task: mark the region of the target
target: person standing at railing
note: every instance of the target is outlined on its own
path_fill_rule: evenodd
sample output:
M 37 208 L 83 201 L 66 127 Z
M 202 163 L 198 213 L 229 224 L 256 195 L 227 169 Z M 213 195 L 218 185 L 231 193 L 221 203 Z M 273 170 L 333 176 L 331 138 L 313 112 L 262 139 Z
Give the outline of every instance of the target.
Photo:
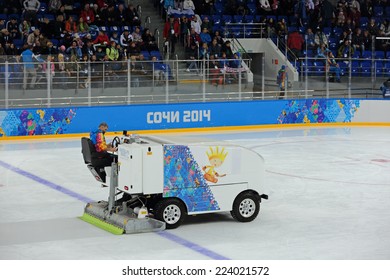
M 176 53 L 175 52 L 175 45 L 177 41 L 178 35 L 179 37 L 180 27 L 178 22 L 173 16 L 169 18 L 169 20 L 164 24 L 163 37 L 165 42 L 165 46 L 169 48 L 165 51 L 168 53 L 169 52 L 172 54 Z
M 26 50 L 21 53 L 21 57 L 23 62 L 24 69 L 23 84 L 23 89 L 26 90 L 28 85 L 28 79 L 29 75 L 31 75 L 30 88 L 32 89 L 35 87 L 37 76 L 36 70 L 33 61 L 35 59 L 37 59 L 37 57 L 33 52 L 33 47 L 31 44 Z
M 327 71 L 330 73 L 334 73 L 336 80 L 336 82 L 340 83 L 341 82 L 340 77 L 341 70 L 339 65 L 336 60 L 332 52 L 329 50 L 327 54 Z
M 285 65 L 282 65 L 277 75 L 277 82 L 279 89 L 279 99 L 283 99 L 285 95 L 285 92 L 288 81 L 288 77 Z
M 304 40 L 301 34 L 297 31 L 293 31 L 288 35 L 287 44 L 288 47 L 294 55 L 295 56 L 294 59 L 297 59 L 302 56 L 302 52 L 304 41 Z

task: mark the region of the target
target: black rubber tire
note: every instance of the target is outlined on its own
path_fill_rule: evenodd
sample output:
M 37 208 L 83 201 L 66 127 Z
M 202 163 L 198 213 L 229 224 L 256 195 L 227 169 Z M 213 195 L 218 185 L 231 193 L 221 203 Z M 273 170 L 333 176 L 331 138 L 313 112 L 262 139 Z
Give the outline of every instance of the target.
M 260 210 L 260 203 L 258 198 L 257 195 L 252 192 L 246 192 L 239 194 L 234 201 L 233 206 L 231 213 L 232 217 L 236 220 L 240 222 L 250 222 L 254 220 L 258 215 Z
M 179 227 L 184 220 L 186 215 L 186 211 L 184 205 L 180 200 L 172 198 L 166 198 L 168 199 L 163 199 L 157 202 L 154 208 L 154 214 L 156 219 L 162 221 L 166 223 L 166 229 L 173 229 Z

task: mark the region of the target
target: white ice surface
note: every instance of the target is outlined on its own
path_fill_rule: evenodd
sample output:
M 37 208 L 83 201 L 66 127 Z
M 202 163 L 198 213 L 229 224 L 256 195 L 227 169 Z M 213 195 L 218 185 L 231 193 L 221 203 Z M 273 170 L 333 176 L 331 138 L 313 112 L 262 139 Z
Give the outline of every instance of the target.
M 247 131 L 203 134 L 198 136 L 230 141 L 255 149 L 265 158 L 266 174 L 264 193 L 269 194 L 269 200 L 262 202 L 259 217 L 251 223 L 238 223 L 231 218 L 230 213 L 201 215 L 189 217 L 181 227 L 167 232 L 171 238 L 154 233 L 115 236 L 78 219 L 83 213 L 84 202 L 49 187 L 0 165 L 0 259 L 139 259 L 209 259 L 216 255 L 231 259 L 304 259 L 364 259 L 390 259 L 390 128 L 348 128 L 293 129 L 280 131 Z M 79 140 L 53 140 L 29 142 L 0 141 L 0 161 L 94 200 L 107 199 L 108 188 L 101 188 L 91 175 L 83 162 Z

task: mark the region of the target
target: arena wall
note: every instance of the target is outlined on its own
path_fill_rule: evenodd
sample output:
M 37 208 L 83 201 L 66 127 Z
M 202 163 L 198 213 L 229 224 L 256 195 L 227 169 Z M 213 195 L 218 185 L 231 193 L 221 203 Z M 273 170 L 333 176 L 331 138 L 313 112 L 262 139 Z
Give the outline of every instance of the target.
M 47 135 L 45 136 L 83 134 L 97 128 L 98 124 L 103 121 L 108 122 L 110 131 L 150 132 L 179 129 L 206 130 L 212 130 L 217 128 L 228 129 L 256 127 L 300 125 L 340 124 L 347 125 L 390 125 L 390 100 L 330 99 L 301 99 L 299 100 L 283 100 L 213 103 L 164 104 L 156 105 L 133 105 L 98 107 L 89 107 L 24 109 L 0 110 L 0 136 L 3 140 L 17 138 L 21 136 Z

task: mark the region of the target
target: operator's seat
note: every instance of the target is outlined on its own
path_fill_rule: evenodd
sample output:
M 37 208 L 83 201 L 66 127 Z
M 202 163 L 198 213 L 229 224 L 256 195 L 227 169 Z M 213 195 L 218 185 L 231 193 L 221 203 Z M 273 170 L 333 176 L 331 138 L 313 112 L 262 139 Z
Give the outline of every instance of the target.
M 94 166 L 93 167 L 92 161 L 92 157 L 93 153 L 97 153 L 94 145 L 90 139 L 86 137 L 82 137 L 81 139 L 82 153 L 84 161 L 90 171 L 97 181 L 103 182 L 103 184 L 106 180 L 106 172 L 104 171 L 104 167 L 102 168 Z

